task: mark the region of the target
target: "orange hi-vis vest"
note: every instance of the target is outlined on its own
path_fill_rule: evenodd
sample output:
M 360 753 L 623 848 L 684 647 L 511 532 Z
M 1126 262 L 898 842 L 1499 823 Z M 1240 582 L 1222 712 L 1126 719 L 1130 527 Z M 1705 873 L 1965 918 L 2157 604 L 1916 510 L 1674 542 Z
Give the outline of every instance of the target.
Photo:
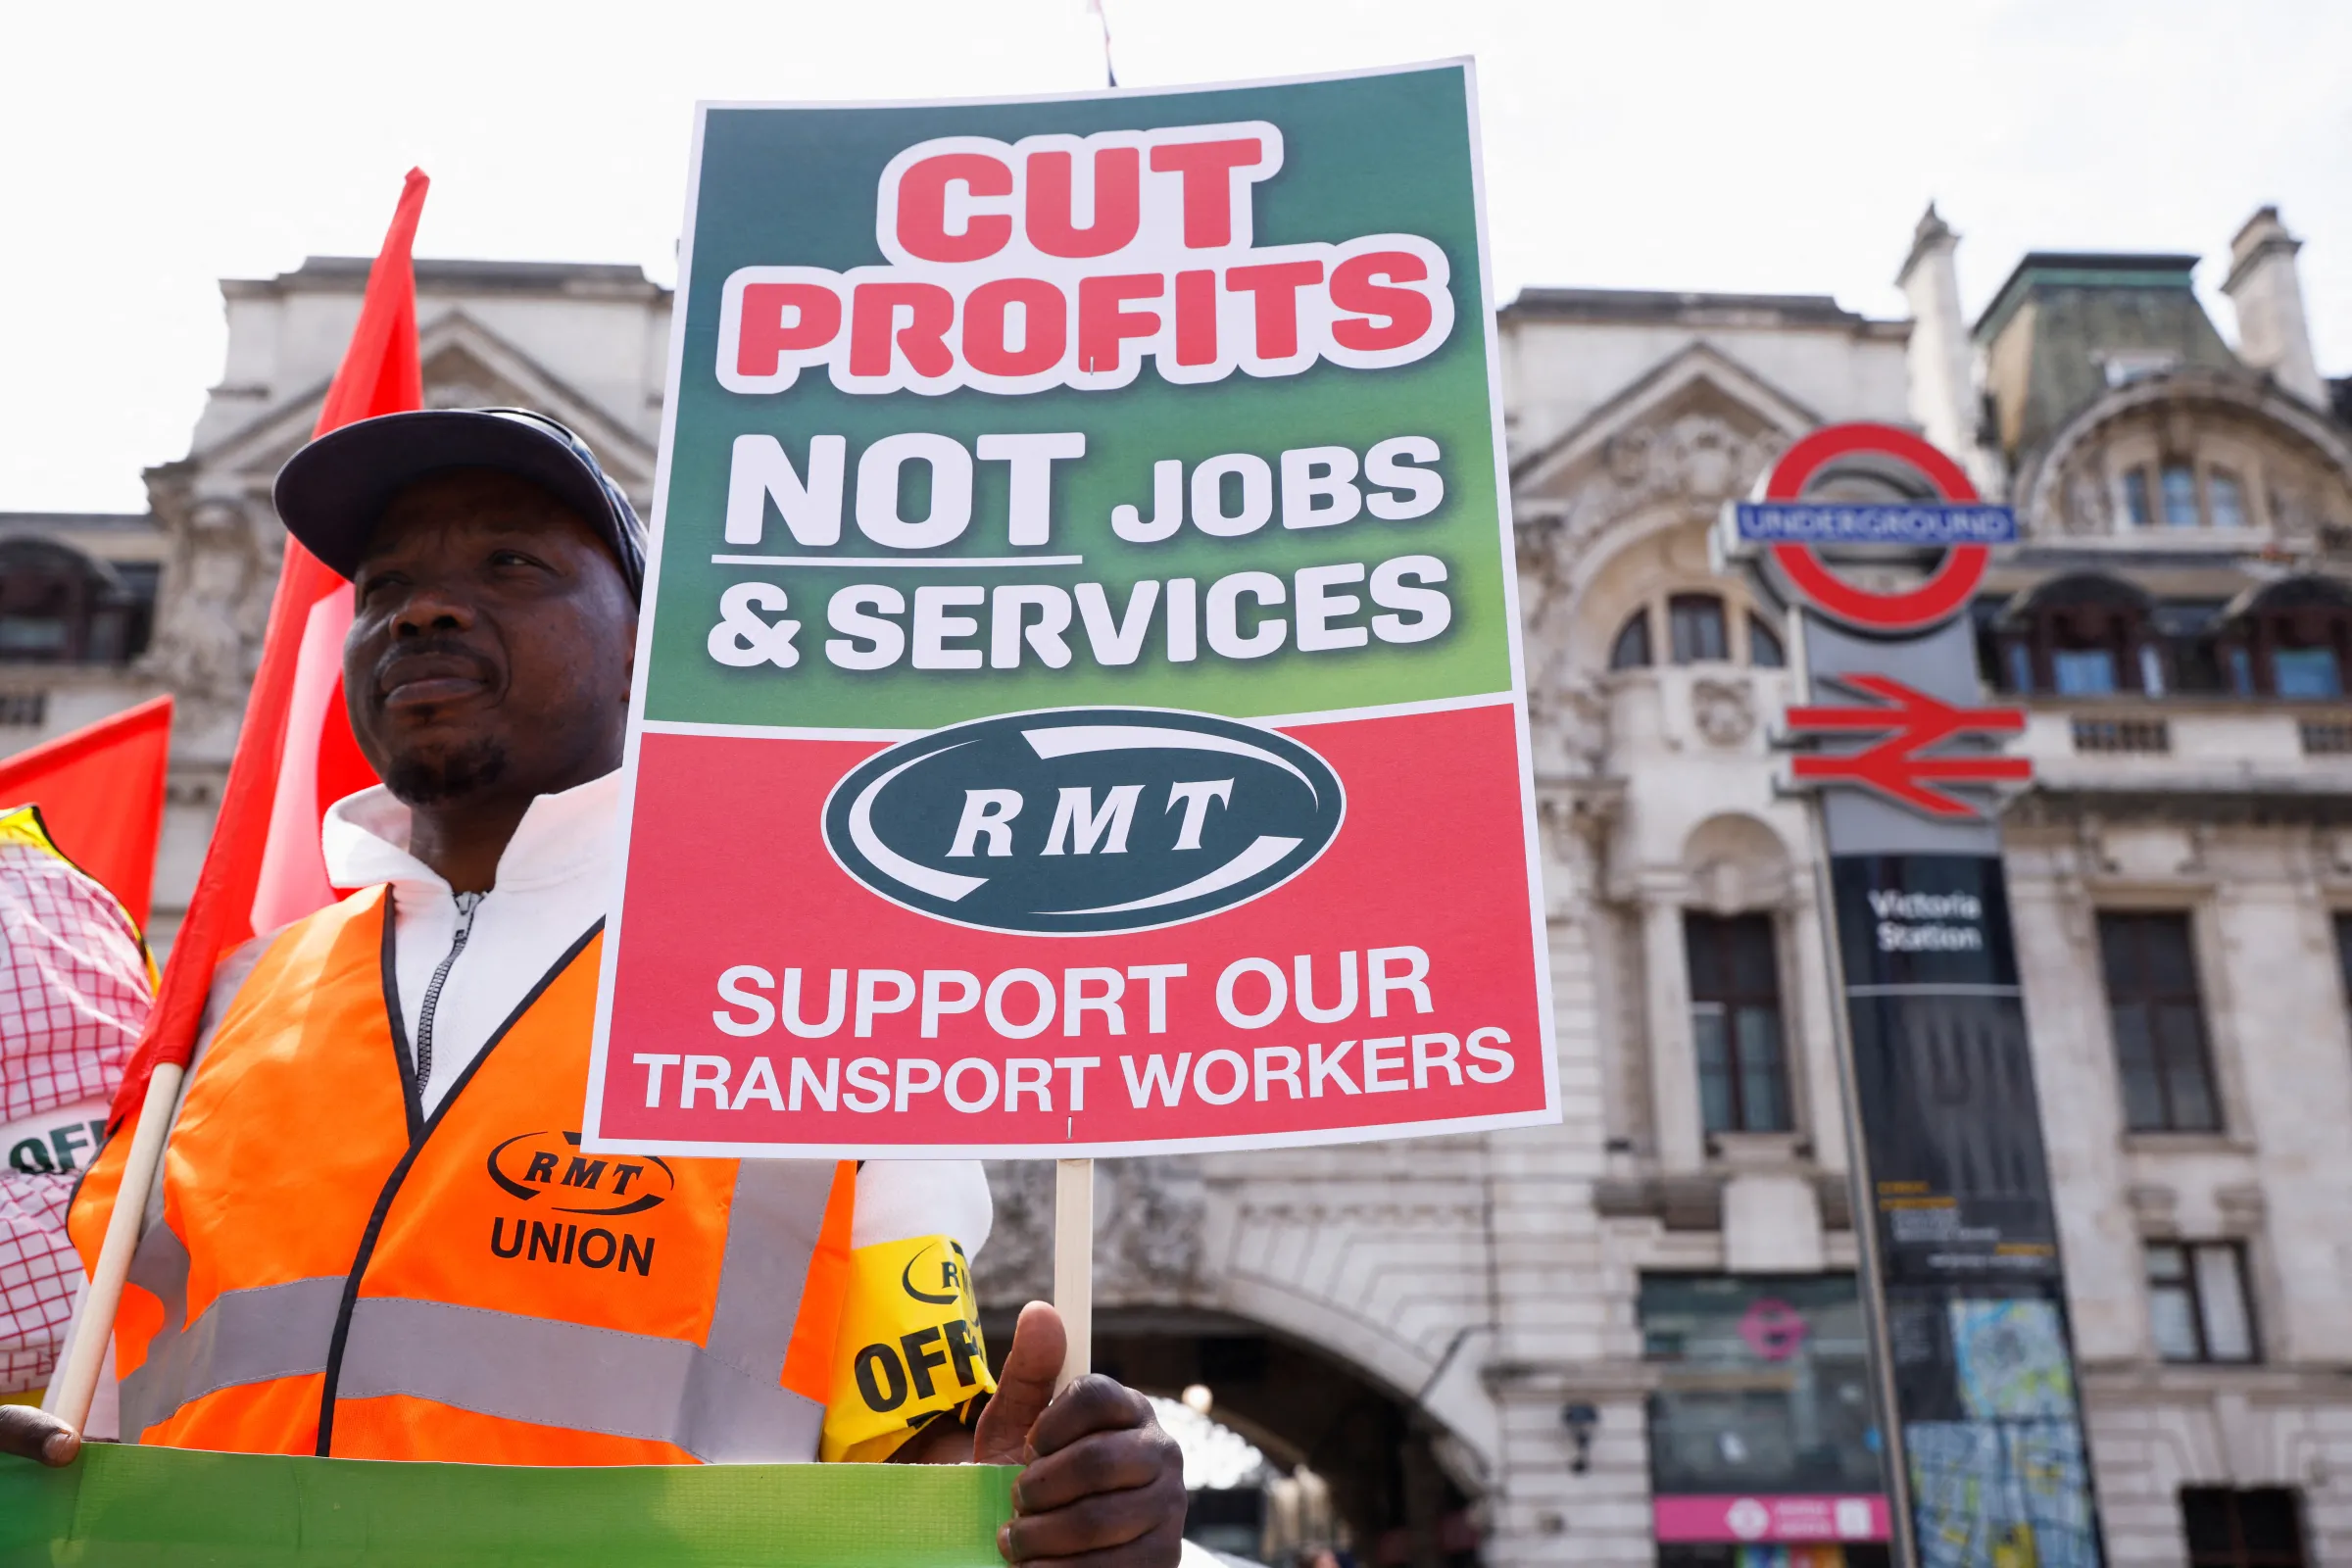
M 124 1439 L 169 1446 L 393 1459 L 562 1465 L 813 1460 L 817 1457 L 850 1265 L 854 1164 L 588 1155 L 576 1148 L 601 949 L 601 922 L 557 961 L 427 1118 L 419 1106 L 396 989 L 389 889 L 376 887 L 302 920 L 275 939 L 235 996 L 187 1083 L 115 1327 Z M 69 1222 L 86 1264 L 97 1253 L 130 1139 L 118 1134 L 88 1175 Z

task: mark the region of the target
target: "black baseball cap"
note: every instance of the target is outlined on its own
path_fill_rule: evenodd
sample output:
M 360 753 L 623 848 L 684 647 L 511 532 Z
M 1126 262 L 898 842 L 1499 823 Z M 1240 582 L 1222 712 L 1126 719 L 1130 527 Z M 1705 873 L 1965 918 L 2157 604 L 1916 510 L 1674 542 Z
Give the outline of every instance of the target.
M 276 510 L 288 531 L 318 560 L 347 578 L 353 576 L 381 513 L 401 488 L 439 471 L 479 466 L 507 473 L 540 486 L 580 515 L 612 547 L 633 597 L 643 589 L 646 532 L 631 504 L 579 436 L 551 416 L 522 409 L 494 408 L 473 410 L 426 410 L 380 416 L 337 428 L 304 446 L 279 469 L 273 491 Z

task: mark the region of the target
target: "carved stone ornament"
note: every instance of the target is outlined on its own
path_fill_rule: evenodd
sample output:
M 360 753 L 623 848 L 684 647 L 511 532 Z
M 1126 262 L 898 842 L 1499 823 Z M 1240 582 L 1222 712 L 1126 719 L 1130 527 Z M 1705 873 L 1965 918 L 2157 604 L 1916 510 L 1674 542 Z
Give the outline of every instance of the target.
M 1743 492 L 1787 444 L 1774 429 L 1744 435 L 1727 419 L 1714 414 L 1691 412 L 1662 425 L 1635 426 L 1608 439 L 1603 451 L 1603 478 L 1591 510 L 1611 520 L 1646 504 L 1679 500 L 1709 511 L 1726 499 Z
M 1753 700 L 1746 683 L 1704 678 L 1694 681 L 1690 691 L 1693 722 L 1703 738 L 1717 747 L 1739 746 L 1753 732 L 1756 722 Z
M 1531 685 L 1528 704 L 1539 776 L 1587 775 L 1601 772 L 1611 741 L 1607 699 L 1591 673 L 1565 667 L 1565 658 L 1545 649 L 1544 683 Z M 1540 662 L 1531 657 L 1531 667 Z
M 143 669 L 168 683 L 199 720 L 241 712 L 258 656 L 273 575 L 258 551 L 251 522 L 243 507 L 230 498 L 209 497 L 195 501 L 178 535 L 151 647 L 140 662 Z
M 1100 1162 L 1097 1167 L 1094 1289 L 1106 1304 L 1129 1300 L 1154 1301 L 1197 1295 L 1203 1287 L 1205 1187 L 1196 1160 L 1186 1156 L 1158 1156 Z M 986 1162 L 996 1211 L 989 1240 L 973 1273 L 983 1306 L 1009 1307 L 1052 1297 L 1055 1165 L 1047 1159 Z
M 2065 490 L 2066 501 L 2063 524 L 2065 533 L 2075 536 L 2101 536 L 2115 531 L 2107 487 L 2090 466 L 2086 465 L 2069 476 Z

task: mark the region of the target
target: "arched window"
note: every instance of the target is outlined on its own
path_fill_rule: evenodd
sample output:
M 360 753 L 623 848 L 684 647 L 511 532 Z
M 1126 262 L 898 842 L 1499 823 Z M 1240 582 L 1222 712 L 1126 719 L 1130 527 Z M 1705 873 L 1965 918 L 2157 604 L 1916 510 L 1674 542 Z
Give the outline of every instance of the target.
M 1653 616 L 1663 613 L 1667 629 L 1667 654 L 1677 666 L 1731 662 L 1736 657 L 1730 634 L 1736 613 L 1744 618 L 1744 660 L 1757 668 L 1786 668 L 1787 655 L 1781 632 L 1770 617 L 1718 594 L 1692 591 L 1673 593 L 1636 609 L 1621 625 L 1611 645 L 1607 665 L 1612 671 L 1650 667 L 1659 659 L 1652 632 Z
M 143 650 L 152 603 L 152 577 L 143 571 L 138 578 L 51 540 L 19 538 L 0 541 L 0 662 L 54 663 L 76 662 L 121 663 Z
M 1635 611 L 1622 626 L 1612 645 L 1608 666 L 1613 670 L 1621 670 L 1647 667 L 1652 662 L 1648 610 L 1645 606 Z
M 1670 596 L 1668 606 L 1673 662 L 1679 665 L 1729 661 L 1730 653 L 1724 599 L 1714 594 L 1689 593 Z
M 2247 484 L 2235 468 L 2173 458 L 2159 463 L 2140 463 L 2124 470 L 2121 478 L 2126 516 L 2132 529 L 2233 529 L 2248 526 Z
M 2330 579 L 2299 575 L 2266 586 L 2226 612 L 2223 644 L 2232 686 L 2239 695 L 2264 695 L 2295 700 L 2340 701 L 2347 689 L 2347 669 L 2352 667 L 2352 590 Z
M 2168 673 L 2149 600 L 2139 589 L 2118 580 L 2091 574 L 2080 574 L 2047 581 L 2022 594 L 2001 612 L 1995 622 L 2004 680 L 2011 691 L 2098 698 L 2123 693 L 2161 694 L 2168 686 Z
M 2207 482 L 2208 514 L 2213 527 L 2220 528 L 2238 528 L 2246 525 L 2245 492 L 2241 480 L 2231 471 L 2218 467 L 2208 469 Z

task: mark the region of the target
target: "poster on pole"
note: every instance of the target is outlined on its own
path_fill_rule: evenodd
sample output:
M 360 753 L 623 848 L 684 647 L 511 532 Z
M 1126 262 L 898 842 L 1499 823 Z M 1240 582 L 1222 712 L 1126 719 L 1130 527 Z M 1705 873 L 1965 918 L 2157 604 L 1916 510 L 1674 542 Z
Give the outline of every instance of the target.
M 597 1151 L 730 1155 L 1059 1156 L 1311 1143 L 1529 1124 L 1557 1118 L 1530 764 L 1470 66 L 1454 64 L 1233 87 L 881 106 L 704 105 L 699 109 L 625 772 L 626 876 L 606 938 L 585 1141 Z

